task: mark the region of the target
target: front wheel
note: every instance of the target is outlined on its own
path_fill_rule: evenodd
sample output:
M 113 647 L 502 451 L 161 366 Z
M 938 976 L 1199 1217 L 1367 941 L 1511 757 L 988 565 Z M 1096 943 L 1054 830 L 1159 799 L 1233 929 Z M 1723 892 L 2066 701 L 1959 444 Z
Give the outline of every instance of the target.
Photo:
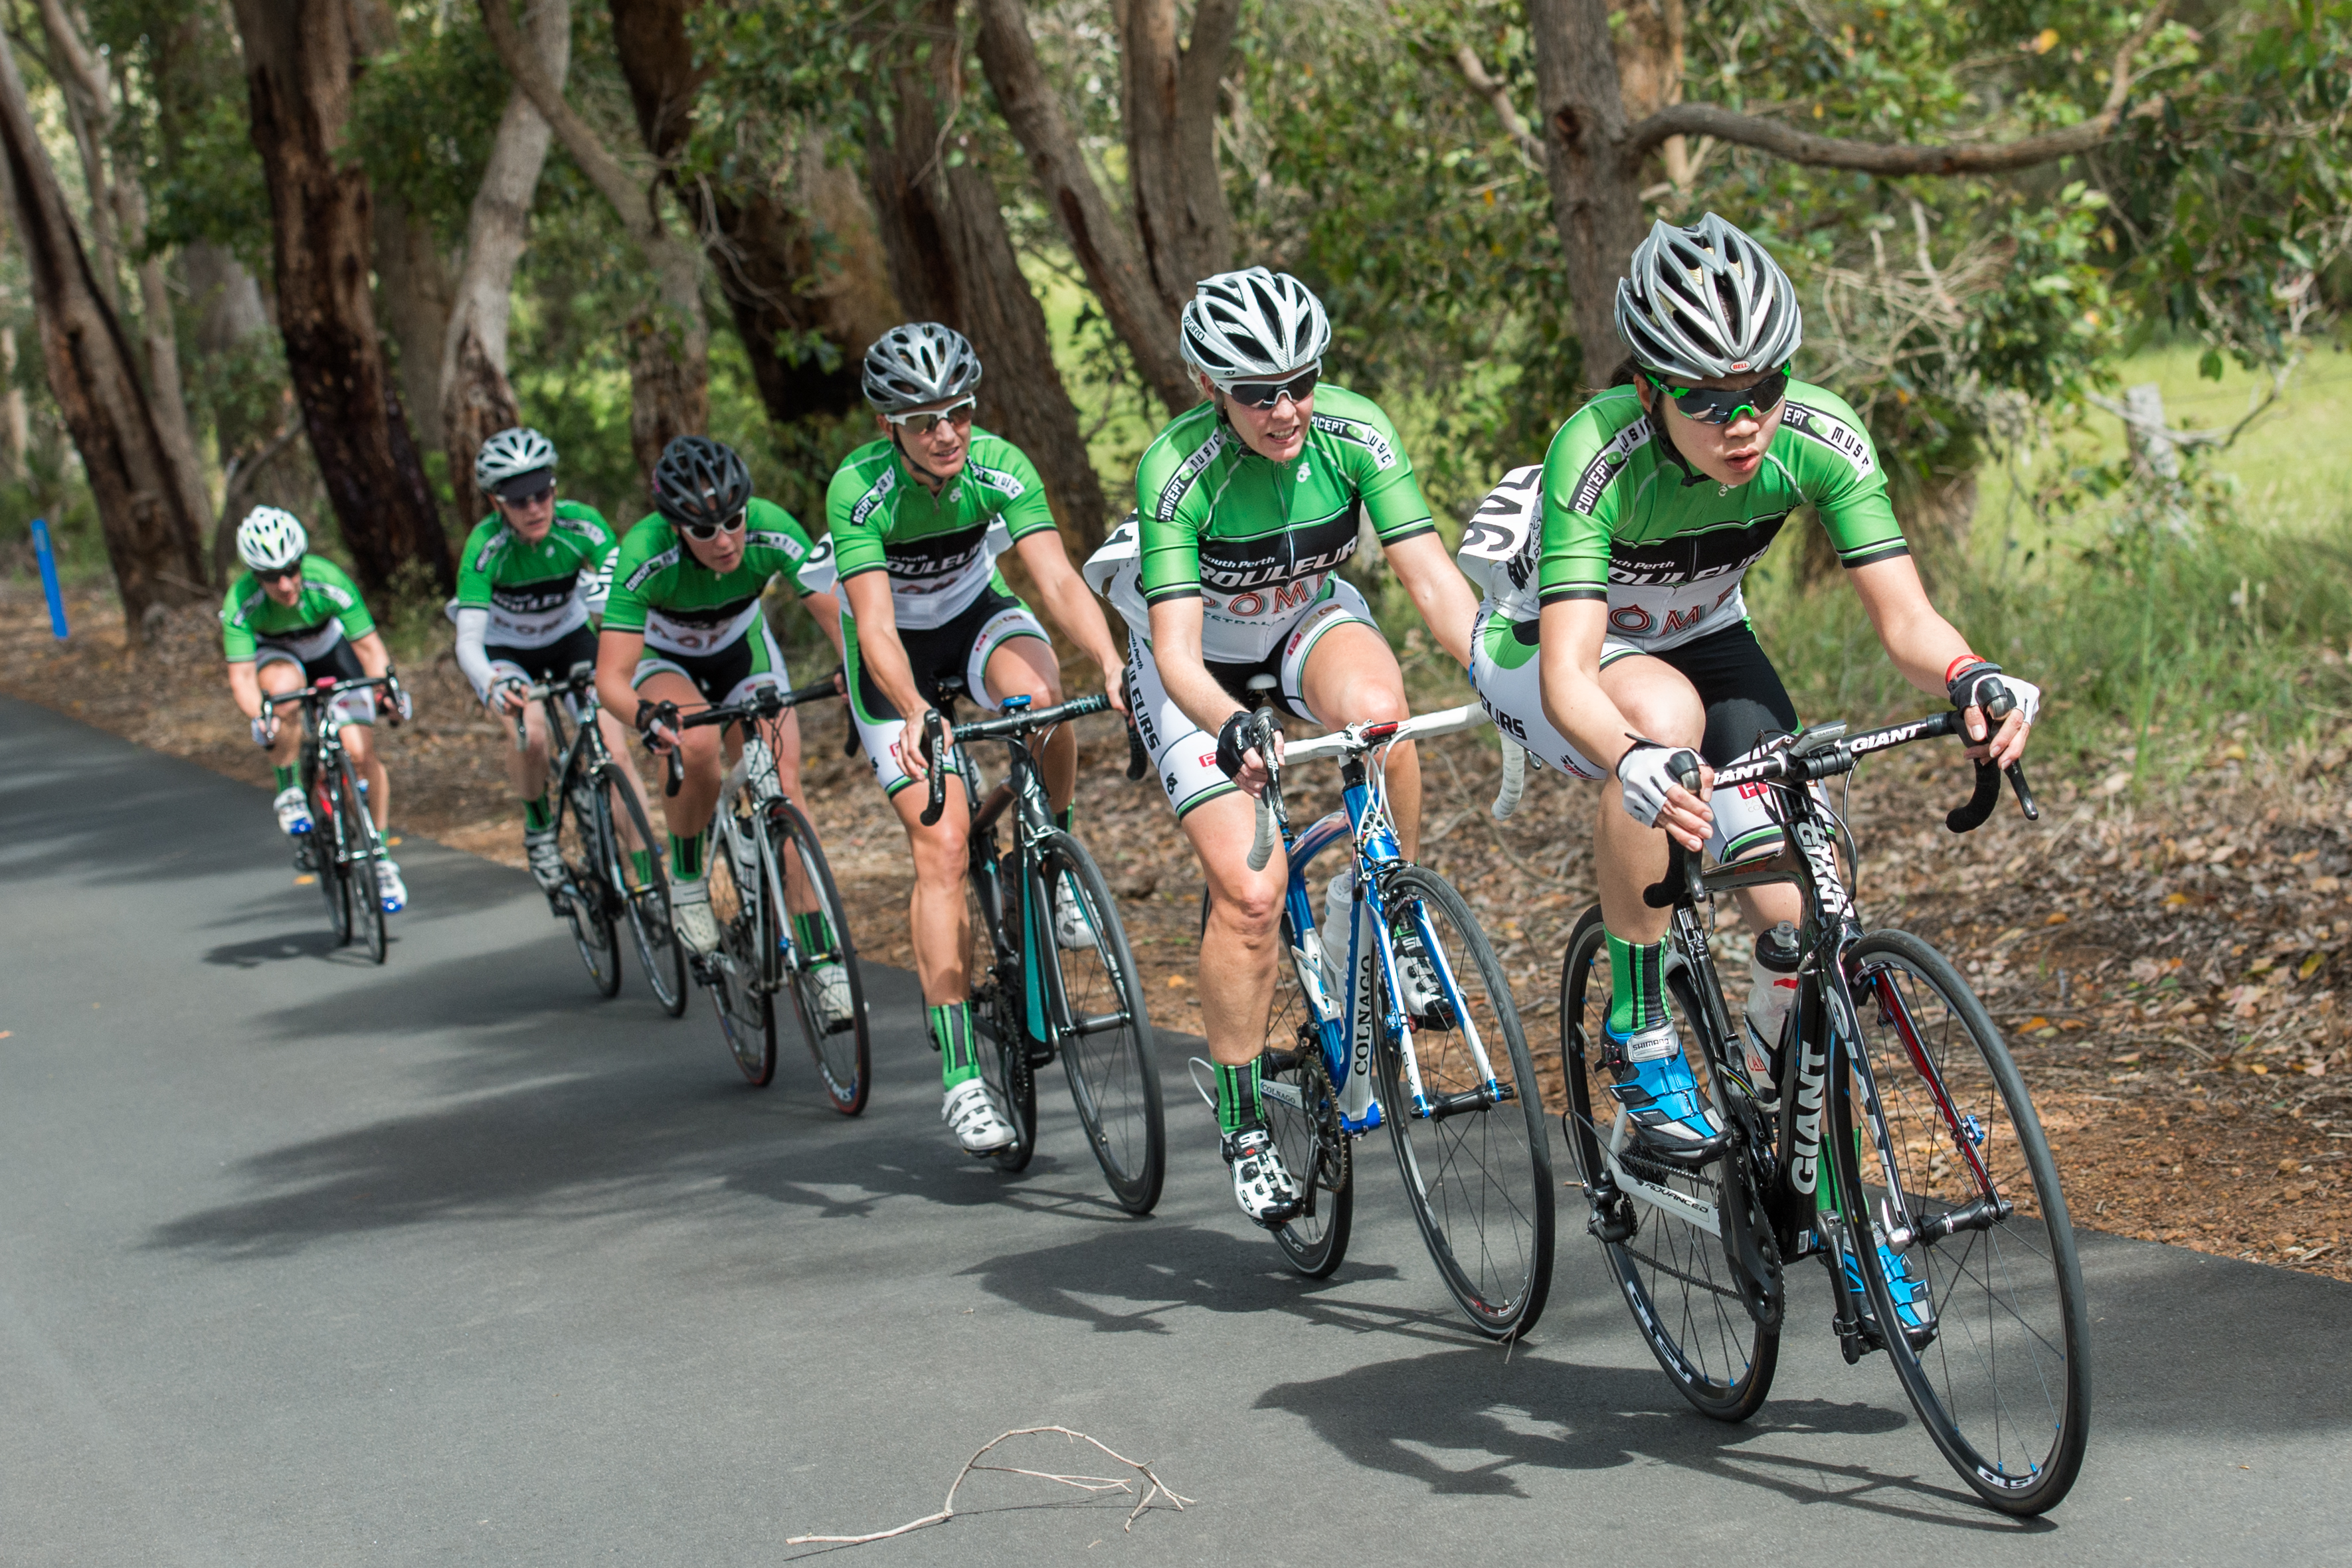
M 388 948 L 385 912 L 376 873 L 377 863 L 383 857 L 383 846 L 348 757 L 338 756 L 336 766 L 338 805 L 350 920 L 354 934 L 362 937 L 373 963 L 384 963 Z
M 871 1084 L 870 1044 L 862 977 L 843 903 L 813 825 L 792 801 L 778 800 L 767 806 L 762 829 L 779 879 L 771 894 L 781 895 L 794 876 L 814 894 L 817 908 L 813 915 L 793 915 L 779 899 L 771 905 L 771 929 L 793 937 L 782 958 L 782 987 L 814 1061 L 831 1106 L 842 1115 L 856 1115 L 864 1109 Z M 826 986 L 843 986 L 847 998 L 847 1018 L 829 1027 L 822 996 Z
M 719 946 L 703 960 L 705 973 L 732 1057 L 751 1086 L 763 1088 L 772 1082 L 776 1062 L 775 1015 L 772 975 L 781 966 L 771 961 L 768 952 L 774 941 L 761 903 L 763 874 L 749 868 L 740 874 L 734 847 L 738 835 L 751 832 L 751 824 L 724 820 L 713 826 L 707 867 L 711 912 L 720 929 Z M 771 897 L 771 906 L 780 906 L 781 900 Z
M 659 1006 L 673 1019 L 683 1015 L 687 1000 L 685 956 L 671 923 L 664 841 L 652 831 L 634 780 L 617 761 L 608 761 L 598 769 L 595 789 L 614 831 L 608 874 L 621 894 L 637 956 Z
M 1600 911 L 1587 910 L 1571 934 L 1563 963 L 1561 1019 L 1566 1131 L 1589 1198 L 1603 1195 L 1591 1207 L 1591 1227 L 1637 1326 L 1659 1364 L 1694 1408 L 1720 1421 L 1743 1421 L 1762 1406 L 1774 1378 L 1780 1338 L 1777 1291 L 1769 1311 L 1761 1312 L 1734 1270 L 1721 1236 L 1727 1217 L 1756 1206 L 1727 1203 L 1727 1184 L 1743 1179 L 1729 1154 L 1695 1170 L 1643 1159 L 1632 1141 L 1632 1124 L 1611 1092 L 1612 1078 L 1601 1057 L 1613 977 Z M 1722 1104 L 1705 1045 L 1706 1016 L 1685 968 L 1670 963 L 1664 991 L 1696 1082 L 1713 1103 Z
M 1018 891 L 1001 885 L 1000 864 L 976 853 L 967 882 L 970 908 L 970 973 L 974 987 L 971 1003 L 976 1052 L 982 1079 L 1014 1135 L 1013 1142 L 986 1157 L 1009 1173 L 1023 1172 L 1033 1160 L 1036 1145 L 1035 1083 L 1026 1028 L 1026 997 L 1021 992 L 1018 953 L 1000 963 L 995 930 L 997 921 L 1018 922 Z M 1008 855 L 1004 866 L 1017 866 L 1018 862 Z
M 1881 1326 L 1905 1321 L 1910 1332 L 1881 1333 L 1922 1424 L 1956 1469 L 1994 1509 L 2019 1516 L 2039 1515 L 2062 1500 L 2077 1478 L 2087 1443 L 2090 1394 L 2087 1317 L 2080 1269 L 2056 1166 L 2021 1076 L 1987 1010 L 1951 963 L 1918 936 L 1892 929 L 1868 935 L 1852 949 L 1848 971 L 1867 1075 L 1854 1074 L 1854 1088 L 1875 1087 L 1879 1116 L 1844 1095 L 1856 1137 L 1837 1138 L 1842 1187 L 1863 1197 L 1874 1244 L 1855 1247 L 1873 1311 Z M 1916 1305 L 1923 1294 L 1933 1314 L 1925 1323 Z
M 1107 883 L 1087 850 L 1072 835 L 1056 829 L 1037 841 L 1039 883 L 1047 891 L 1032 924 L 1036 956 L 1055 965 L 1069 1025 L 1056 1042 L 1076 1111 L 1116 1202 L 1131 1214 L 1149 1214 L 1160 1199 L 1165 1170 L 1165 1137 L 1161 1084 L 1143 987 Z M 1066 913 L 1077 910 L 1088 939 L 1083 947 L 1064 946 L 1056 935 Z
M 1434 872 L 1407 864 L 1392 873 L 1384 888 L 1389 923 L 1395 934 L 1417 936 L 1429 957 L 1439 998 L 1380 1051 L 1383 1103 L 1407 1198 L 1440 1274 L 1477 1332 L 1497 1341 L 1516 1338 L 1533 1326 L 1542 1312 L 1550 1283 L 1555 1225 L 1552 1167 L 1540 1092 L 1507 980 L 1485 935 L 1459 894 Z
M 349 944 L 353 934 L 349 875 L 344 859 L 346 831 L 337 772 L 312 769 L 310 781 L 311 832 L 309 849 L 316 878 L 327 905 L 331 929 L 338 947 Z
M 618 898 L 605 881 L 604 868 L 614 857 L 612 822 L 601 815 L 601 803 L 593 796 L 576 789 L 552 792 L 559 816 L 557 842 L 571 892 L 564 901 L 564 913 L 581 957 L 599 995 L 609 998 L 617 993 L 621 982 Z

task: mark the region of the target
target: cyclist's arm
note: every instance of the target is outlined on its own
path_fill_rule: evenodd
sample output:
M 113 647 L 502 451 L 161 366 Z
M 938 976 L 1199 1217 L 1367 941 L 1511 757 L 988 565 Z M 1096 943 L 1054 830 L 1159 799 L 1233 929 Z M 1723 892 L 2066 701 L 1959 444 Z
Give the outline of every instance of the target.
M 1436 533 L 1428 531 L 1384 547 L 1388 561 L 1434 636 L 1457 665 L 1467 666 L 1471 660 L 1470 632 L 1478 607 L 1477 598 Z
M 1104 674 L 1106 690 L 1116 711 L 1127 711 L 1121 676 L 1125 663 L 1097 599 L 1070 563 L 1059 534 L 1052 528 L 1040 528 L 1024 535 L 1015 544 L 1015 551 L 1034 582 L 1040 601 L 1053 622 L 1098 664 Z
M 1152 658 L 1162 685 L 1181 710 L 1212 738 L 1217 736 L 1225 721 L 1240 705 L 1207 669 L 1201 651 L 1204 615 L 1202 601 L 1198 595 L 1163 601 L 1150 607 Z M 1244 768 L 1234 780 L 1245 793 L 1255 796 L 1263 792 L 1268 777 L 1255 749 L 1244 752 Z M 1282 747 L 1278 737 L 1274 747 L 1278 760 Z
M 632 683 L 643 653 L 644 638 L 642 631 L 617 629 L 607 625 L 599 635 L 595 674 L 598 699 L 603 709 L 633 727 L 639 702 Z
M 257 665 L 255 660 L 249 658 L 227 663 L 227 676 L 233 700 L 248 719 L 260 717 L 262 711 L 262 695 L 257 680 Z
M 391 658 L 380 633 L 373 630 L 352 641 L 352 647 L 366 675 L 376 678 L 383 675 L 391 669 Z
M 489 612 L 483 607 L 461 605 L 456 612 L 455 657 L 458 667 L 476 691 L 478 698 L 487 703 L 489 699 L 492 675 L 486 650 Z
M 928 771 L 920 754 L 920 719 L 930 706 L 916 686 L 907 655 L 896 632 L 895 609 L 887 570 L 869 570 L 846 578 L 841 583 L 859 640 L 861 666 L 905 720 L 908 729 L 900 747 L 900 766 L 911 778 L 921 779 Z
M 839 659 L 846 659 L 839 622 L 840 601 L 833 592 L 804 592 L 799 601 L 814 618 Z
M 1607 626 L 1607 602 L 1604 597 L 1559 600 L 1542 607 L 1539 626 L 1540 687 L 1545 717 L 1582 756 L 1612 770 L 1632 747 L 1637 731 L 1600 684 L 1600 664 Z M 1677 787 L 1671 789 L 1657 823 L 1688 849 L 1702 847 L 1713 815 L 1704 800 Z
M 1910 556 L 1892 557 L 1851 570 L 1849 577 L 1887 653 L 1906 681 L 1922 692 L 1942 699 L 1947 695 L 1946 675 L 1953 663 L 1972 652 L 1967 640 L 1931 605 Z M 1993 737 L 1990 757 L 2003 767 L 2021 757 L 2030 731 L 2021 714 L 2012 713 Z M 1969 737 L 1981 740 L 1985 734 L 1983 716 L 1973 708 L 1967 711 Z

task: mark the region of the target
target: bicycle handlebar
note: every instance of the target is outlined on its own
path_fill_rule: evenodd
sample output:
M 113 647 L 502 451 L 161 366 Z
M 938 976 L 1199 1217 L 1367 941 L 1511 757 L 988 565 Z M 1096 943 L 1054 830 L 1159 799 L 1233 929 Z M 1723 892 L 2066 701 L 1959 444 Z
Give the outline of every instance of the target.
M 264 695 L 264 706 L 271 708 L 289 703 L 328 702 L 346 693 L 396 684 L 396 676 L 388 675 L 331 681 L 323 677 L 313 685 L 286 694 Z
M 1490 721 L 1483 706 L 1475 703 L 1401 720 L 1355 724 L 1322 736 L 1285 747 L 1282 763 L 1274 763 L 1268 745 L 1274 727 L 1271 706 L 1261 707 L 1251 720 L 1249 743 L 1269 765 L 1269 785 L 1257 800 L 1256 832 L 1246 862 L 1252 871 L 1262 870 L 1269 859 L 1277 835 L 1276 821 L 1280 768 L 1297 761 L 1359 756 L 1384 745 L 1465 732 Z M 1504 780 L 1493 810 L 1498 821 L 1516 808 L 1523 787 L 1524 758 L 1516 747 L 1507 739 Z
M 593 691 L 595 679 L 594 664 L 590 661 L 581 661 L 574 664 L 569 673 L 561 679 L 526 685 L 523 695 L 525 702 L 541 702 L 551 696 L 571 695 Z
M 946 782 L 945 756 L 950 746 L 976 740 L 1011 737 L 1054 727 L 1064 722 L 1110 709 L 1110 701 L 1107 695 L 1095 694 L 1043 708 L 1021 708 L 994 717 L 957 725 L 950 732 L 943 716 L 935 708 L 925 712 L 922 748 L 928 766 L 928 799 L 919 819 L 924 826 L 935 825 L 944 811 Z M 1129 778 L 1139 777 L 1134 764 L 1140 748 L 1131 726 L 1129 730 L 1130 745 Z
M 816 682 L 785 691 L 771 685 L 760 687 L 745 701 L 730 705 L 711 705 L 689 716 L 678 716 L 667 721 L 681 736 L 685 729 L 715 726 L 748 719 L 772 719 L 806 702 L 842 697 L 832 674 Z M 683 787 L 684 770 L 679 747 L 674 745 L 667 750 L 665 795 L 674 798 Z
M 1515 812 L 1523 796 L 1527 758 L 1526 749 L 1507 735 L 1501 737 L 1502 754 L 1502 777 L 1496 798 L 1491 809 L 1494 820 L 1499 822 L 1507 819 Z

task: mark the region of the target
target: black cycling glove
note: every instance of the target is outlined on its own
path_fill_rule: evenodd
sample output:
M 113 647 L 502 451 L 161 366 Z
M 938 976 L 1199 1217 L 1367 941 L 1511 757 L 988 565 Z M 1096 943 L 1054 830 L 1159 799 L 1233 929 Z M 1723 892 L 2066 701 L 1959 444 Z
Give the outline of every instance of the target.
M 1228 779 L 1237 778 L 1244 765 L 1244 755 L 1249 744 L 1244 733 L 1254 716 L 1248 710 L 1235 710 L 1222 725 L 1217 736 L 1215 757 L 1216 764 Z

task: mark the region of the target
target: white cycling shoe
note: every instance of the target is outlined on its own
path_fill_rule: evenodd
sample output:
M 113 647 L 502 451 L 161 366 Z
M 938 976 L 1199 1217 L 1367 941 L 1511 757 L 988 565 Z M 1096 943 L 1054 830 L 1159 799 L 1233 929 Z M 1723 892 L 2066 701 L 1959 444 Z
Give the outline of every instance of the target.
M 385 914 L 398 914 L 404 912 L 408 901 L 408 894 L 396 862 L 387 857 L 376 862 L 376 883 L 382 908 Z
M 1066 876 L 1055 891 L 1054 925 L 1057 945 L 1064 950 L 1086 952 L 1096 946 L 1096 933 L 1084 904 Z
M 704 957 L 717 950 L 721 936 L 710 906 L 707 880 L 674 883 L 670 890 L 670 919 L 676 937 L 690 951 Z
M 819 1021 L 828 1034 L 846 1028 L 853 1020 L 851 991 L 845 968 L 839 962 L 827 962 L 810 969 L 809 977 L 814 996 Z
M 977 1155 L 991 1155 L 1013 1144 L 1015 1133 L 997 1107 L 984 1082 L 974 1077 L 947 1091 L 941 1115 L 965 1152 Z
M 1261 1226 L 1277 1229 L 1298 1214 L 1304 1203 L 1300 1189 L 1285 1166 L 1266 1128 L 1250 1127 L 1223 1138 L 1223 1155 L 1233 1171 L 1235 1199 L 1245 1216 Z
M 305 836 L 313 831 L 313 822 L 301 789 L 296 786 L 289 786 L 277 793 L 273 804 L 278 824 L 284 833 L 290 837 Z
M 525 833 L 524 840 L 530 871 L 542 892 L 551 896 L 557 894 L 567 882 L 569 874 L 561 856 L 555 830 L 551 828 Z

